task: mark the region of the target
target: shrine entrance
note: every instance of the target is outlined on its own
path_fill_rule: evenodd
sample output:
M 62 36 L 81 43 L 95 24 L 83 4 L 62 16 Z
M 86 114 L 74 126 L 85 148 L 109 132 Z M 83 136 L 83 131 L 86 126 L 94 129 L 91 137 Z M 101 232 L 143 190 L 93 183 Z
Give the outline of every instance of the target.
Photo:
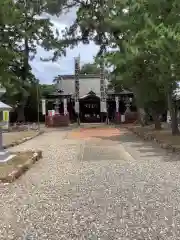
M 86 123 L 95 122 L 99 122 L 101 121 L 100 116 L 100 98 L 92 91 L 86 95 L 80 98 L 80 121 Z

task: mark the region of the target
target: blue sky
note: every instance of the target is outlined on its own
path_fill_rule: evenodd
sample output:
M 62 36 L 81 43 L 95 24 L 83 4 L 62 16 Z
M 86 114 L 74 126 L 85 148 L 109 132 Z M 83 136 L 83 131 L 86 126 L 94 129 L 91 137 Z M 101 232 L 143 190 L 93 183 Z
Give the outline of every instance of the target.
M 39 57 L 48 57 L 50 53 L 43 51 L 45 50 L 40 47 L 37 48 L 37 54 L 34 60 L 30 63 L 32 67 L 32 70 L 35 75 L 40 81 L 42 83 L 52 83 L 53 78 L 58 75 L 65 74 L 73 74 L 74 72 L 74 57 L 77 57 L 80 53 L 81 63 L 82 66 L 85 63 L 92 62 L 93 58 L 96 54 L 98 50 L 98 47 L 93 44 L 95 43 L 92 43 L 88 45 L 79 44 L 79 46 L 78 46 L 73 49 L 67 49 L 67 53 L 65 57 L 63 56 L 56 62 L 42 62 Z M 75 10 L 72 10 L 72 11 L 59 17 L 50 16 L 51 20 L 54 25 L 54 27 L 58 29 L 60 31 L 71 24 L 75 18 Z

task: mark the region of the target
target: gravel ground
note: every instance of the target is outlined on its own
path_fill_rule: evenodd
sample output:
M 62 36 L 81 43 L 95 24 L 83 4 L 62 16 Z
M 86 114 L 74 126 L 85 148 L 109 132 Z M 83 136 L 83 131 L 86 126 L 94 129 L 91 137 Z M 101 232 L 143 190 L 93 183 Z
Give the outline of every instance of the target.
M 180 164 L 179 157 L 161 150 L 155 145 L 144 143 L 125 130 L 121 130 L 120 135 L 112 134 L 112 136 L 100 136 L 95 139 L 91 137 L 73 138 L 66 131 L 48 132 L 13 149 L 20 150 L 29 148 L 42 149 L 44 158 L 38 162 L 24 175 L 14 183 L 5 186 L 0 185 L 1 200 L 0 205 L 0 240 L 12 239 L 53 240 L 76 240 L 91 239 L 114 240 L 118 239 L 125 240 L 135 239 L 140 240 L 150 239 L 155 240 L 172 240 L 180 239 Z

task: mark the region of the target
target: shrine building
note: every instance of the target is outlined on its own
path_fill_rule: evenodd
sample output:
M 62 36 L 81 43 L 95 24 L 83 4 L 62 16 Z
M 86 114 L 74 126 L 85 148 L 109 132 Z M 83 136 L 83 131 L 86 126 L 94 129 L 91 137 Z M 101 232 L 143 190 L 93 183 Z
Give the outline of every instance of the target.
M 57 80 L 56 91 L 50 96 L 48 101 L 53 102 L 52 107 L 54 110 L 55 116 L 46 118 L 47 125 L 65 125 L 71 122 L 77 121 L 82 122 L 106 122 L 108 119 L 108 122 L 131 122 L 135 121 L 137 116 L 136 112 L 136 108 L 134 104 L 134 100 L 132 91 L 124 90 L 118 93 L 112 90 L 108 90 L 109 81 L 102 68 L 100 74 L 85 74 L 81 75 L 79 70 L 80 68 L 79 64 L 79 60 L 80 59 L 76 58 L 75 63 L 75 75 L 59 75 Z M 53 118 L 56 119 L 56 123 L 54 123 Z

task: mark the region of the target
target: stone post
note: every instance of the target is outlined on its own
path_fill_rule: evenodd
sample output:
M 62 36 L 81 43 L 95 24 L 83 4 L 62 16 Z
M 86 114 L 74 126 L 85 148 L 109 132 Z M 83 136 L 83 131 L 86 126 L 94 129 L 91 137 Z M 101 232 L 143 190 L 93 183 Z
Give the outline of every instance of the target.
M 128 103 L 126 103 L 126 109 L 125 114 L 130 113 L 131 112 L 130 108 L 130 104 Z
M 128 123 L 131 118 L 131 109 L 130 108 L 131 98 L 128 98 L 127 96 L 126 101 L 126 106 L 125 117 L 125 121 Z

